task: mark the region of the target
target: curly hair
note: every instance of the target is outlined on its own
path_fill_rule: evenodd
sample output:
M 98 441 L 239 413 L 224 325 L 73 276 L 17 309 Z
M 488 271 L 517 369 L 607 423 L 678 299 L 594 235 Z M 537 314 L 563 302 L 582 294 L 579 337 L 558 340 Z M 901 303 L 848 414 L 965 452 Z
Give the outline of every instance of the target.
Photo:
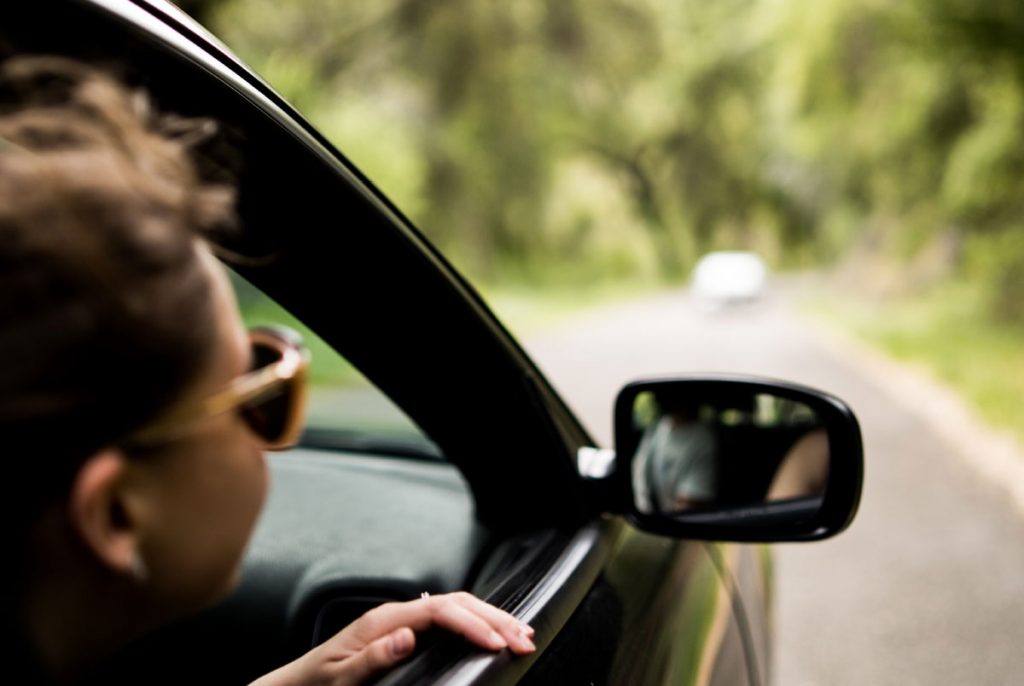
M 215 129 L 213 122 L 158 114 L 144 92 L 129 90 L 104 71 L 63 57 L 17 57 L 0 65 L 0 360 L 0 432 L 6 480 L 18 488 L 17 515 L 24 516 L 66 491 L 79 463 L 99 448 L 114 444 L 155 417 L 178 397 L 208 364 L 216 332 L 207 276 L 197 258 L 196 240 L 235 224 L 233 188 L 201 180 L 190 149 Z

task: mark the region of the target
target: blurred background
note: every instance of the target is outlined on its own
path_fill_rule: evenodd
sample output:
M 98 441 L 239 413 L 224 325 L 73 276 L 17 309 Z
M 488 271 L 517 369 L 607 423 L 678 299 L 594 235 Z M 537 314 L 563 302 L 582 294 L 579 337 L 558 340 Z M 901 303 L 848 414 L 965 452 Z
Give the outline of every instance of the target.
M 827 389 L 849 400 L 864 422 L 869 475 L 862 513 L 850 532 L 825 545 L 778 547 L 777 684 L 1015 683 L 1024 661 L 1015 644 L 1024 627 L 1024 531 L 1020 443 L 1024 436 L 1024 7 L 1018 0 L 559 0 L 375 0 L 181 0 L 187 9 L 304 113 L 471 279 L 603 443 L 610 439 L 610 407 L 617 387 L 634 376 L 705 369 L 779 375 Z

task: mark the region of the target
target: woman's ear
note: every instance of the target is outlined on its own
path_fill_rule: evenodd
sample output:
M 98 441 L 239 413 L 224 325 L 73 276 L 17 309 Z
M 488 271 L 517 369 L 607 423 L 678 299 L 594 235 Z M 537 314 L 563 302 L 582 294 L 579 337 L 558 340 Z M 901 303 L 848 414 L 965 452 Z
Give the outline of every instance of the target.
M 138 516 L 132 510 L 128 475 L 129 465 L 126 456 L 117 449 L 108 448 L 94 454 L 85 461 L 76 474 L 72 484 L 69 499 L 69 514 L 72 525 L 87 546 L 104 565 L 116 572 L 127 575 L 134 573 L 140 562 L 139 544 L 140 536 Z

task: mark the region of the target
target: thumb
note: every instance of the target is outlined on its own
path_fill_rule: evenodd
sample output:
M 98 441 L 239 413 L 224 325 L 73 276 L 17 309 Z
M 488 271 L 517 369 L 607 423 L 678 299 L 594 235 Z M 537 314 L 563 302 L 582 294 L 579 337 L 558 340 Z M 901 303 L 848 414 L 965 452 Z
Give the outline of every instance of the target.
M 415 635 L 409 627 L 402 627 L 370 643 L 358 652 L 342 662 L 333 682 L 334 686 L 350 686 L 363 683 L 368 679 L 394 666 L 411 654 L 415 646 Z

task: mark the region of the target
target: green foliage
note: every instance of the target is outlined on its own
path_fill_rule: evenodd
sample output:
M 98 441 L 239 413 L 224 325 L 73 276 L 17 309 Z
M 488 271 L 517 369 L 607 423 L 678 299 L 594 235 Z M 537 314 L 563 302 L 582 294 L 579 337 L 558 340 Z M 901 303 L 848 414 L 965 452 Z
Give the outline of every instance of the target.
M 1020 400 L 1024 394 L 1024 325 L 989 321 L 977 315 L 990 296 L 978 282 L 955 280 L 918 297 L 901 299 L 873 300 L 847 294 L 817 292 L 821 301 L 810 304 L 811 311 L 837 322 L 900 359 L 918 364 L 958 390 L 991 424 L 1011 430 L 1019 440 L 1024 440 L 1024 422 L 1020 410 Z
M 991 313 L 996 323 L 1017 323 L 1019 334 L 1024 334 L 1024 282 L 1024 219 L 1017 224 L 1006 228 L 994 235 L 977 236 L 968 246 L 968 272 L 979 285 L 984 309 Z
M 814 0 L 566 0 L 551 3 L 538 0 L 380 0 L 371 4 L 345 0 L 197 0 L 192 3 L 219 35 L 321 127 L 469 276 L 482 281 L 556 279 L 584 284 L 603 278 L 680 278 L 702 252 L 718 248 L 754 248 L 780 267 L 827 263 L 851 254 L 912 263 L 941 244 L 971 246 L 944 252 L 941 278 L 971 278 L 984 283 L 980 306 L 1001 321 L 1024 321 L 1024 252 L 1017 237 L 1024 203 L 1024 8 L 1018 0 Z

